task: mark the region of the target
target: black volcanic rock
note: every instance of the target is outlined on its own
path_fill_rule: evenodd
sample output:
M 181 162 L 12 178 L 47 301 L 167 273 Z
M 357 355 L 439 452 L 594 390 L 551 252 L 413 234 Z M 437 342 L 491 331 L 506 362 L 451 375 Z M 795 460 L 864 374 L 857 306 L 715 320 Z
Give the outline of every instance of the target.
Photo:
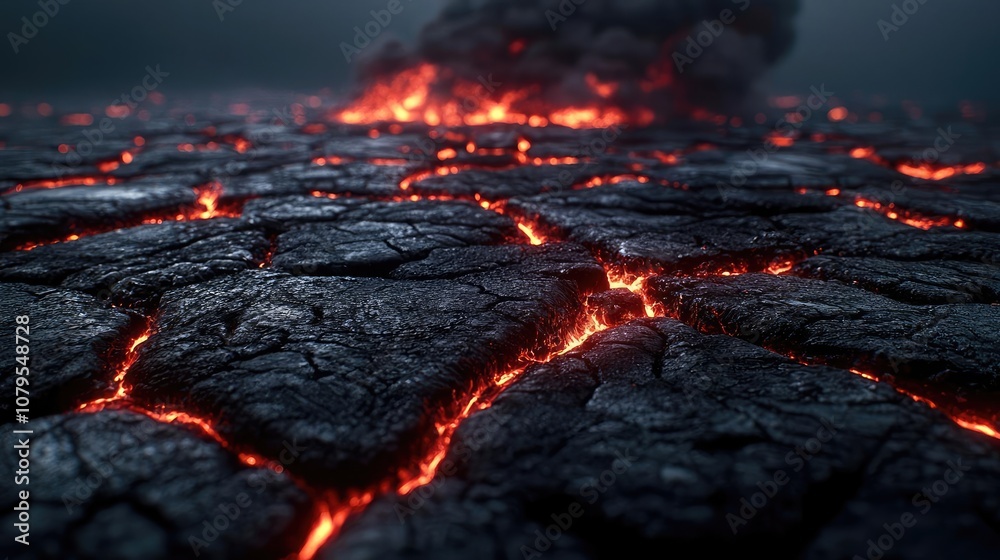
M 221 219 L 209 221 L 174 222 L 146 225 L 85 237 L 75 242 L 41 246 L 27 252 L 0 253 L 0 280 L 61 286 L 91 293 L 102 299 L 132 304 L 152 302 L 166 290 L 209 280 L 215 277 L 252 268 L 264 259 L 270 244 L 263 232 L 251 229 L 236 220 Z
M 153 184 L 102 186 L 84 186 L 24 191 L 3 197 L 0 207 L 0 249 L 8 250 L 27 242 L 52 241 L 94 229 L 105 231 L 128 225 L 136 225 L 146 218 L 172 216 L 184 208 L 193 208 L 197 198 L 192 188 L 179 182 L 164 185 L 158 182 Z
M 388 497 L 375 504 L 318 556 L 323 559 L 426 558 L 562 558 L 664 558 L 665 551 L 677 558 L 743 555 L 762 557 L 822 559 L 864 557 L 868 539 L 877 539 L 907 512 L 917 521 L 885 558 L 942 557 L 955 554 L 984 560 L 999 544 L 1000 501 L 993 489 L 1000 470 L 1000 455 L 991 439 L 967 433 L 929 409 L 883 386 L 833 368 L 803 366 L 744 342 L 720 335 L 705 336 L 672 320 L 643 320 L 597 335 L 582 349 L 530 370 L 491 406 L 463 423 L 435 482 L 405 497 Z M 962 477 L 948 485 L 944 497 L 913 498 L 945 477 L 952 464 L 958 466 Z
M 1000 303 L 1000 274 L 996 266 L 985 262 L 966 262 L 942 259 L 930 261 L 904 261 L 870 257 L 839 257 L 822 255 L 810 258 L 796 265 L 793 272 L 799 276 L 852 283 L 871 291 L 907 303 L 922 304 L 971 303 Z
M 974 392 L 1000 390 L 1000 331 L 994 327 L 1000 323 L 1000 307 L 981 304 L 909 305 L 853 287 L 832 282 L 757 274 L 726 278 L 694 279 L 655 278 L 649 282 L 650 294 L 665 306 L 670 314 L 705 331 L 729 334 L 808 361 L 887 374 L 905 379 L 927 381 Z
M 681 189 L 633 182 L 567 193 L 551 193 L 512 201 L 514 211 L 536 218 L 559 236 L 587 246 L 606 259 L 673 274 L 747 268 L 761 271 L 774 261 L 817 253 L 906 261 L 938 259 L 994 264 L 1000 262 L 1000 234 L 943 227 L 928 231 L 917 229 L 832 197 L 798 194 L 789 187 L 735 189 L 710 186 Z
M 520 234 L 511 220 L 469 203 L 457 202 L 370 202 L 353 199 L 335 199 L 308 197 L 296 197 L 252 202 L 246 207 L 244 216 L 252 223 L 268 225 L 283 230 L 277 237 L 272 265 L 275 269 L 296 274 L 319 275 L 357 275 L 362 276 L 385 275 L 403 263 L 424 258 L 435 249 L 479 245 L 495 245 L 520 239 Z
M 12 485 L 16 468 L 14 452 L 0 456 L 0 471 L 7 482 L 0 491 L 3 508 L 3 544 L 0 549 L 18 558 L 46 560 L 77 559 L 177 559 L 274 558 L 296 551 L 311 523 L 312 501 L 289 477 L 267 469 L 245 467 L 218 444 L 177 426 L 165 425 L 133 412 L 103 412 L 95 414 L 71 414 L 32 420 L 33 436 L 12 435 L 8 424 L 4 430 L 4 447 L 11 450 L 19 438 L 30 438 L 30 485 Z M 30 490 L 30 532 L 28 548 L 14 542 L 15 505 L 20 501 L 16 490 Z M 205 522 L 222 529 L 206 532 Z
M 294 558 L 312 527 L 339 529 L 350 496 L 355 510 L 320 558 L 520 559 L 544 559 L 757 557 L 832 560 L 861 557 L 903 513 L 917 520 L 882 559 L 993 558 L 998 548 L 998 443 L 999 409 L 1000 173 L 996 123 L 956 119 L 961 140 L 940 157 L 942 166 L 986 162 L 982 171 L 931 182 L 904 176 L 895 166 L 918 161 L 941 125 L 931 118 L 873 123 L 810 119 L 798 137 L 760 159 L 774 132 L 770 124 L 713 120 L 586 130 L 508 126 L 429 128 L 421 123 L 337 124 L 334 111 L 301 97 L 256 94 L 251 104 L 226 96 L 206 105 L 145 103 L 148 120 L 128 116 L 61 182 L 52 162 L 78 156 L 81 129 L 52 118 L 0 117 L 0 304 L 5 332 L 2 413 L 13 423 L 14 316 L 30 314 L 30 423 L 4 426 L 32 429 L 32 556 L 42 558 L 143 560 L 193 557 L 189 539 L 260 475 L 271 482 L 199 558 Z M 0 557 L 21 558 L 25 550 L 11 544 L 13 442 L 5 439 L 0 465 L 5 513 Z M 926 513 L 913 497 L 944 477 L 950 462 L 971 467 Z M 744 524 L 730 517 L 765 490 L 780 470 L 789 478 Z M 547 551 L 536 532 L 562 522 L 575 501 L 584 511 Z M 402 498 L 393 491 L 445 453 L 436 478 Z M 97 474 L 101 484 L 71 512 L 62 496 Z M 289 448 L 301 451 L 279 477 L 244 465 L 286 458 Z M 838 432 L 799 467 L 796 448 L 813 446 L 826 421 Z M 609 328 L 575 351 L 552 359 L 596 321 Z M 79 414 L 79 404 L 116 394 L 121 373 L 123 396 L 95 414 Z M 596 498 L 584 485 L 615 474 Z M 218 198 L 214 214 L 201 196 L 208 183 Z M 609 289 L 609 275 L 631 283 L 630 289 Z M 152 337 L 128 352 L 149 323 Z M 328 526 L 320 515 L 328 500 L 334 517 Z M 649 310 L 677 318 L 649 319 Z
M 113 358 L 123 351 L 119 341 L 140 325 L 139 317 L 120 310 L 108 308 L 93 296 L 63 289 L 0 282 L 0 310 L 2 325 L 10 343 L 3 357 L 3 369 L 0 373 L 0 388 L 10 397 L 0 400 L 0 411 L 9 422 L 14 411 L 16 368 L 24 367 L 15 358 L 27 356 L 28 378 L 29 385 L 20 387 L 30 394 L 30 417 L 62 411 L 110 389 L 113 375 L 109 370 Z M 18 316 L 26 316 L 30 319 L 23 331 L 15 333 Z M 15 353 L 16 346 L 25 346 L 28 353 Z M 27 340 L 15 341 L 15 334 L 20 334 Z
M 585 253 L 571 247 L 536 248 L 505 247 L 475 250 L 447 249 L 447 260 L 466 269 L 445 279 L 405 279 L 295 277 L 267 271 L 245 273 L 166 293 L 159 309 L 155 335 L 142 347 L 140 357 L 128 376 L 139 402 L 167 398 L 187 410 L 220 418 L 219 431 L 238 445 L 272 457 L 290 440 L 308 447 L 292 470 L 316 483 L 341 488 L 375 483 L 394 473 L 391 467 L 421 451 L 436 422 L 455 413 L 461 396 L 517 363 L 524 354 L 543 353 L 558 344 L 581 320 L 584 295 L 607 287 L 604 271 Z

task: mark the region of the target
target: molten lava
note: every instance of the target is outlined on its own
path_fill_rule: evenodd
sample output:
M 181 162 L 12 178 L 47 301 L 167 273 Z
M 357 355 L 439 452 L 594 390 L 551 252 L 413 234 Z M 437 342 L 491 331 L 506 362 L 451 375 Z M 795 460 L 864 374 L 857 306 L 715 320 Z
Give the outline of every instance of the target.
M 8 194 L 25 190 L 36 189 L 45 189 L 60 188 L 70 186 L 92 186 L 100 184 L 111 185 L 115 185 L 117 181 L 114 177 L 104 176 L 80 176 L 62 179 L 45 179 L 26 181 L 17 184 L 12 188 L 0 194 Z
M 305 543 L 298 553 L 297 560 L 311 560 L 319 549 L 332 535 L 334 531 L 334 521 L 329 508 L 324 502 L 319 505 L 320 510 L 320 514 Z
M 898 392 L 909 397 L 915 401 L 925 404 L 932 409 L 940 410 L 954 422 L 961 427 L 968 430 L 975 431 L 996 439 L 1000 439 L 1000 427 L 992 425 L 985 421 L 975 417 L 966 412 L 951 409 L 946 410 L 933 401 L 923 396 L 918 395 L 901 388 L 893 386 L 890 382 L 890 385 Z M 878 376 L 860 371 L 856 369 L 850 369 L 851 372 L 873 382 L 882 382 Z
M 988 167 L 986 163 L 981 162 L 963 165 L 936 165 L 925 162 L 901 162 L 894 165 L 885 158 L 876 153 L 874 147 L 859 147 L 851 150 L 849 155 L 856 159 L 865 159 L 883 167 L 894 169 L 900 173 L 910 177 L 933 181 L 940 181 L 950 178 L 963 175 L 976 175 L 984 173 Z
M 943 216 L 937 217 L 924 216 L 914 212 L 898 208 L 894 203 L 885 204 L 865 198 L 858 197 L 855 201 L 856 207 L 874 210 L 890 219 L 918 229 L 927 230 L 939 227 L 954 227 L 962 230 L 966 225 L 963 219 Z
M 142 333 L 131 341 L 123 359 L 116 369 L 116 373 L 113 380 L 116 385 L 115 393 L 110 397 L 97 399 L 81 405 L 78 410 L 82 412 L 96 412 L 103 409 L 110 404 L 127 399 L 129 395 L 129 388 L 126 384 L 125 380 L 129 370 L 138 359 L 137 349 L 148 340 L 153 333 L 153 327 L 150 321 Z
M 546 107 L 537 100 L 539 88 L 527 86 L 493 94 L 484 91 L 484 85 L 452 77 L 448 72 L 432 64 L 424 63 L 372 84 L 353 104 L 332 115 L 334 120 L 348 124 L 368 125 L 385 122 L 402 123 L 423 123 L 429 126 L 480 126 L 494 124 L 512 124 L 539 127 L 558 125 L 576 129 L 589 128 L 602 128 L 629 123 L 648 125 L 653 121 L 653 113 L 647 110 L 629 111 L 603 103 L 584 106 Z M 595 77 L 592 86 L 599 97 L 609 97 L 617 88 L 617 84 L 597 82 Z
M 896 166 L 897 171 L 908 176 L 927 180 L 938 181 L 961 175 L 975 175 L 983 173 L 987 167 L 985 163 L 976 163 L 968 165 L 946 166 L 935 166 L 927 163 L 917 164 L 903 163 Z

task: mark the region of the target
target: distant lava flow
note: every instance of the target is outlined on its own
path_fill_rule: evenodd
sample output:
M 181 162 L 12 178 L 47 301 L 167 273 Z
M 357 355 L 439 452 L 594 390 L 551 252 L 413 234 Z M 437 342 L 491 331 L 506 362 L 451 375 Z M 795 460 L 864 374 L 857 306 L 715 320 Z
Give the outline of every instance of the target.
M 851 158 L 860 159 L 865 159 L 883 167 L 894 169 L 900 173 L 910 177 L 933 181 L 941 181 L 961 175 L 976 175 L 984 173 L 988 166 L 981 162 L 963 165 L 940 165 L 924 162 L 903 161 L 894 164 L 879 154 L 871 147 L 859 147 L 850 151 Z
M 898 208 L 893 202 L 885 204 L 858 196 L 855 201 L 855 205 L 860 208 L 870 209 L 883 215 L 892 220 L 900 222 L 912 227 L 927 230 L 938 227 L 954 227 L 963 230 L 966 226 L 964 219 L 944 216 L 931 217 L 907 210 Z
M 857 195 L 853 200 L 853 205 L 859 208 L 871 210 L 893 220 L 918 229 L 927 230 L 944 227 L 952 227 L 960 229 L 967 229 L 967 223 L 961 217 L 941 216 L 932 216 L 899 207 L 894 203 L 884 203 Z M 847 197 L 840 188 L 830 188 L 824 191 L 825 196 L 843 198 Z M 812 191 L 806 188 L 801 188 L 796 191 L 800 194 L 808 194 Z
M 163 216 L 152 216 L 130 223 L 123 223 L 115 224 L 111 227 L 86 230 L 71 234 L 63 238 L 54 240 L 26 243 L 15 248 L 20 251 L 30 251 L 38 247 L 74 241 L 84 237 L 105 233 L 124 227 L 132 227 L 140 225 L 159 224 L 172 221 L 177 222 L 214 219 L 227 217 L 236 218 L 240 216 L 241 212 L 238 207 L 229 205 L 223 208 L 220 202 L 223 193 L 222 184 L 214 182 L 192 188 L 196 196 L 196 205 L 180 209 L 177 213 Z
M 541 127 L 556 125 L 577 129 L 590 128 L 601 128 L 624 124 L 649 125 L 655 120 L 653 112 L 645 108 L 629 110 L 608 104 L 594 102 L 580 106 L 546 107 L 538 101 L 539 91 L 534 85 L 512 88 L 504 85 L 503 92 L 491 92 L 491 85 L 457 79 L 449 71 L 429 63 L 423 63 L 375 82 L 354 102 L 330 116 L 333 120 L 348 124 L 372 124 L 385 122 L 404 123 L 424 123 L 430 126 L 477 126 L 495 124 L 511 124 Z M 587 82 L 597 98 L 604 97 L 614 84 L 602 83 L 594 78 Z
M 95 175 L 93 176 L 79 176 L 60 179 L 44 179 L 25 181 L 19 183 L 13 187 L 6 190 L 1 194 L 5 195 L 32 189 L 45 189 L 60 188 L 70 186 L 92 186 L 101 184 L 106 185 L 114 185 L 118 182 L 114 177 L 103 175 Z

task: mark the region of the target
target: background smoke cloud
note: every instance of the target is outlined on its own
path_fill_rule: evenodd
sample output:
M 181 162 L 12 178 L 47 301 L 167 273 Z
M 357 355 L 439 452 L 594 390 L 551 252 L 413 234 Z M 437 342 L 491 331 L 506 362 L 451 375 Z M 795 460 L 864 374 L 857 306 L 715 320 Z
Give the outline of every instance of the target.
M 548 102 L 575 102 L 595 97 L 595 90 L 587 82 L 618 83 L 613 95 L 621 103 L 649 98 L 654 85 L 670 84 L 653 95 L 658 105 L 728 107 L 743 98 L 766 69 L 789 51 L 794 42 L 794 19 L 799 7 L 799 0 L 451 0 L 440 16 L 425 27 L 416 48 L 410 49 L 394 42 L 363 60 L 362 82 L 379 79 L 425 60 L 448 69 L 458 78 L 472 81 L 491 73 L 498 82 L 541 86 L 542 95 Z

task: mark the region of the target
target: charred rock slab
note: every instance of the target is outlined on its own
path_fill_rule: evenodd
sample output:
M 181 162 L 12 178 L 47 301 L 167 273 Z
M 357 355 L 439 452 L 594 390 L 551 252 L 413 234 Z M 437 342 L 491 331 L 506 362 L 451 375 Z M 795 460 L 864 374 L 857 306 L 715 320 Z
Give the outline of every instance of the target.
M 308 528 L 312 502 L 288 477 L 266 469 L 252 469 L 244 466 L 218 444 L 193 434 L 183 427 L 170 426 L 133 413 L 108 411 L 95 414 L 54 416 L 32 421 L 30 485 L 30 547 L 14 543 L 15 506 L 19 501 L 14 484 L 5 484 L 0 492 L 0 502 L 4 504 L 2 550 L 22 558 L 49 560 L 71 558 L 88 559 L 276 558 L 294 551 Z M 0 457 L 0 474 L 12 481 L 17 467 L 13 453 Z M 4 446 L 13 449 L 17 436 L 4 429 Z
M 535 556 L 569 559 L 618 557 L 662 558 L 666 549 L 679 558 L 740 554 L 817 559 L 865 557 L 868 539 L 877 540 L 886 532 L 883 523 L 899 524 L 903 515 L 913 524 L 892 542 L 892 558 L 935 557 L 958 551 L 977 559 L 1000 544 L 996 487 L 1000 456 L 991 440 L 955 427 L 923 405 L 840 369 L 803 366 L 742 341 L 719 335 L 704 335 L 671 319 L 638 321 L 598 335 L 579 350 L 531 370 L 488 409 L 471 417 L 460 429 L 438 481 L 407 496 L 378 501 L 319 557 L 326 559 L 423 558 L 457 559 L 475 557 L 514 559 Z
M 525 354 L 543 353 L 555 345 L 569 326 L 583 320 L 582 302 L 586 294 L 607 288 L 605 273 L 584 251 L 570 247 L 535 248 L 507 247 L 432 251 L 429 263 L 401 267 L 391 279 L 298 277 L 267 271 L 243 273 L 165 294 L 152 336 L 129 375 L 139 402 L 171 398 L 199 415 L 219 418 L 219 431 L 229 440 L 270 457 L 281 452 L 286 441 L 305 448 L 292 471 L 324 486 L 343 489 L 377 483 L 422 449 L 436 422 L 455 412 L 459 396 L 492 380 L 492 376 L 519 362 Z M 449 262 L 451 270 L 436 265 Z

